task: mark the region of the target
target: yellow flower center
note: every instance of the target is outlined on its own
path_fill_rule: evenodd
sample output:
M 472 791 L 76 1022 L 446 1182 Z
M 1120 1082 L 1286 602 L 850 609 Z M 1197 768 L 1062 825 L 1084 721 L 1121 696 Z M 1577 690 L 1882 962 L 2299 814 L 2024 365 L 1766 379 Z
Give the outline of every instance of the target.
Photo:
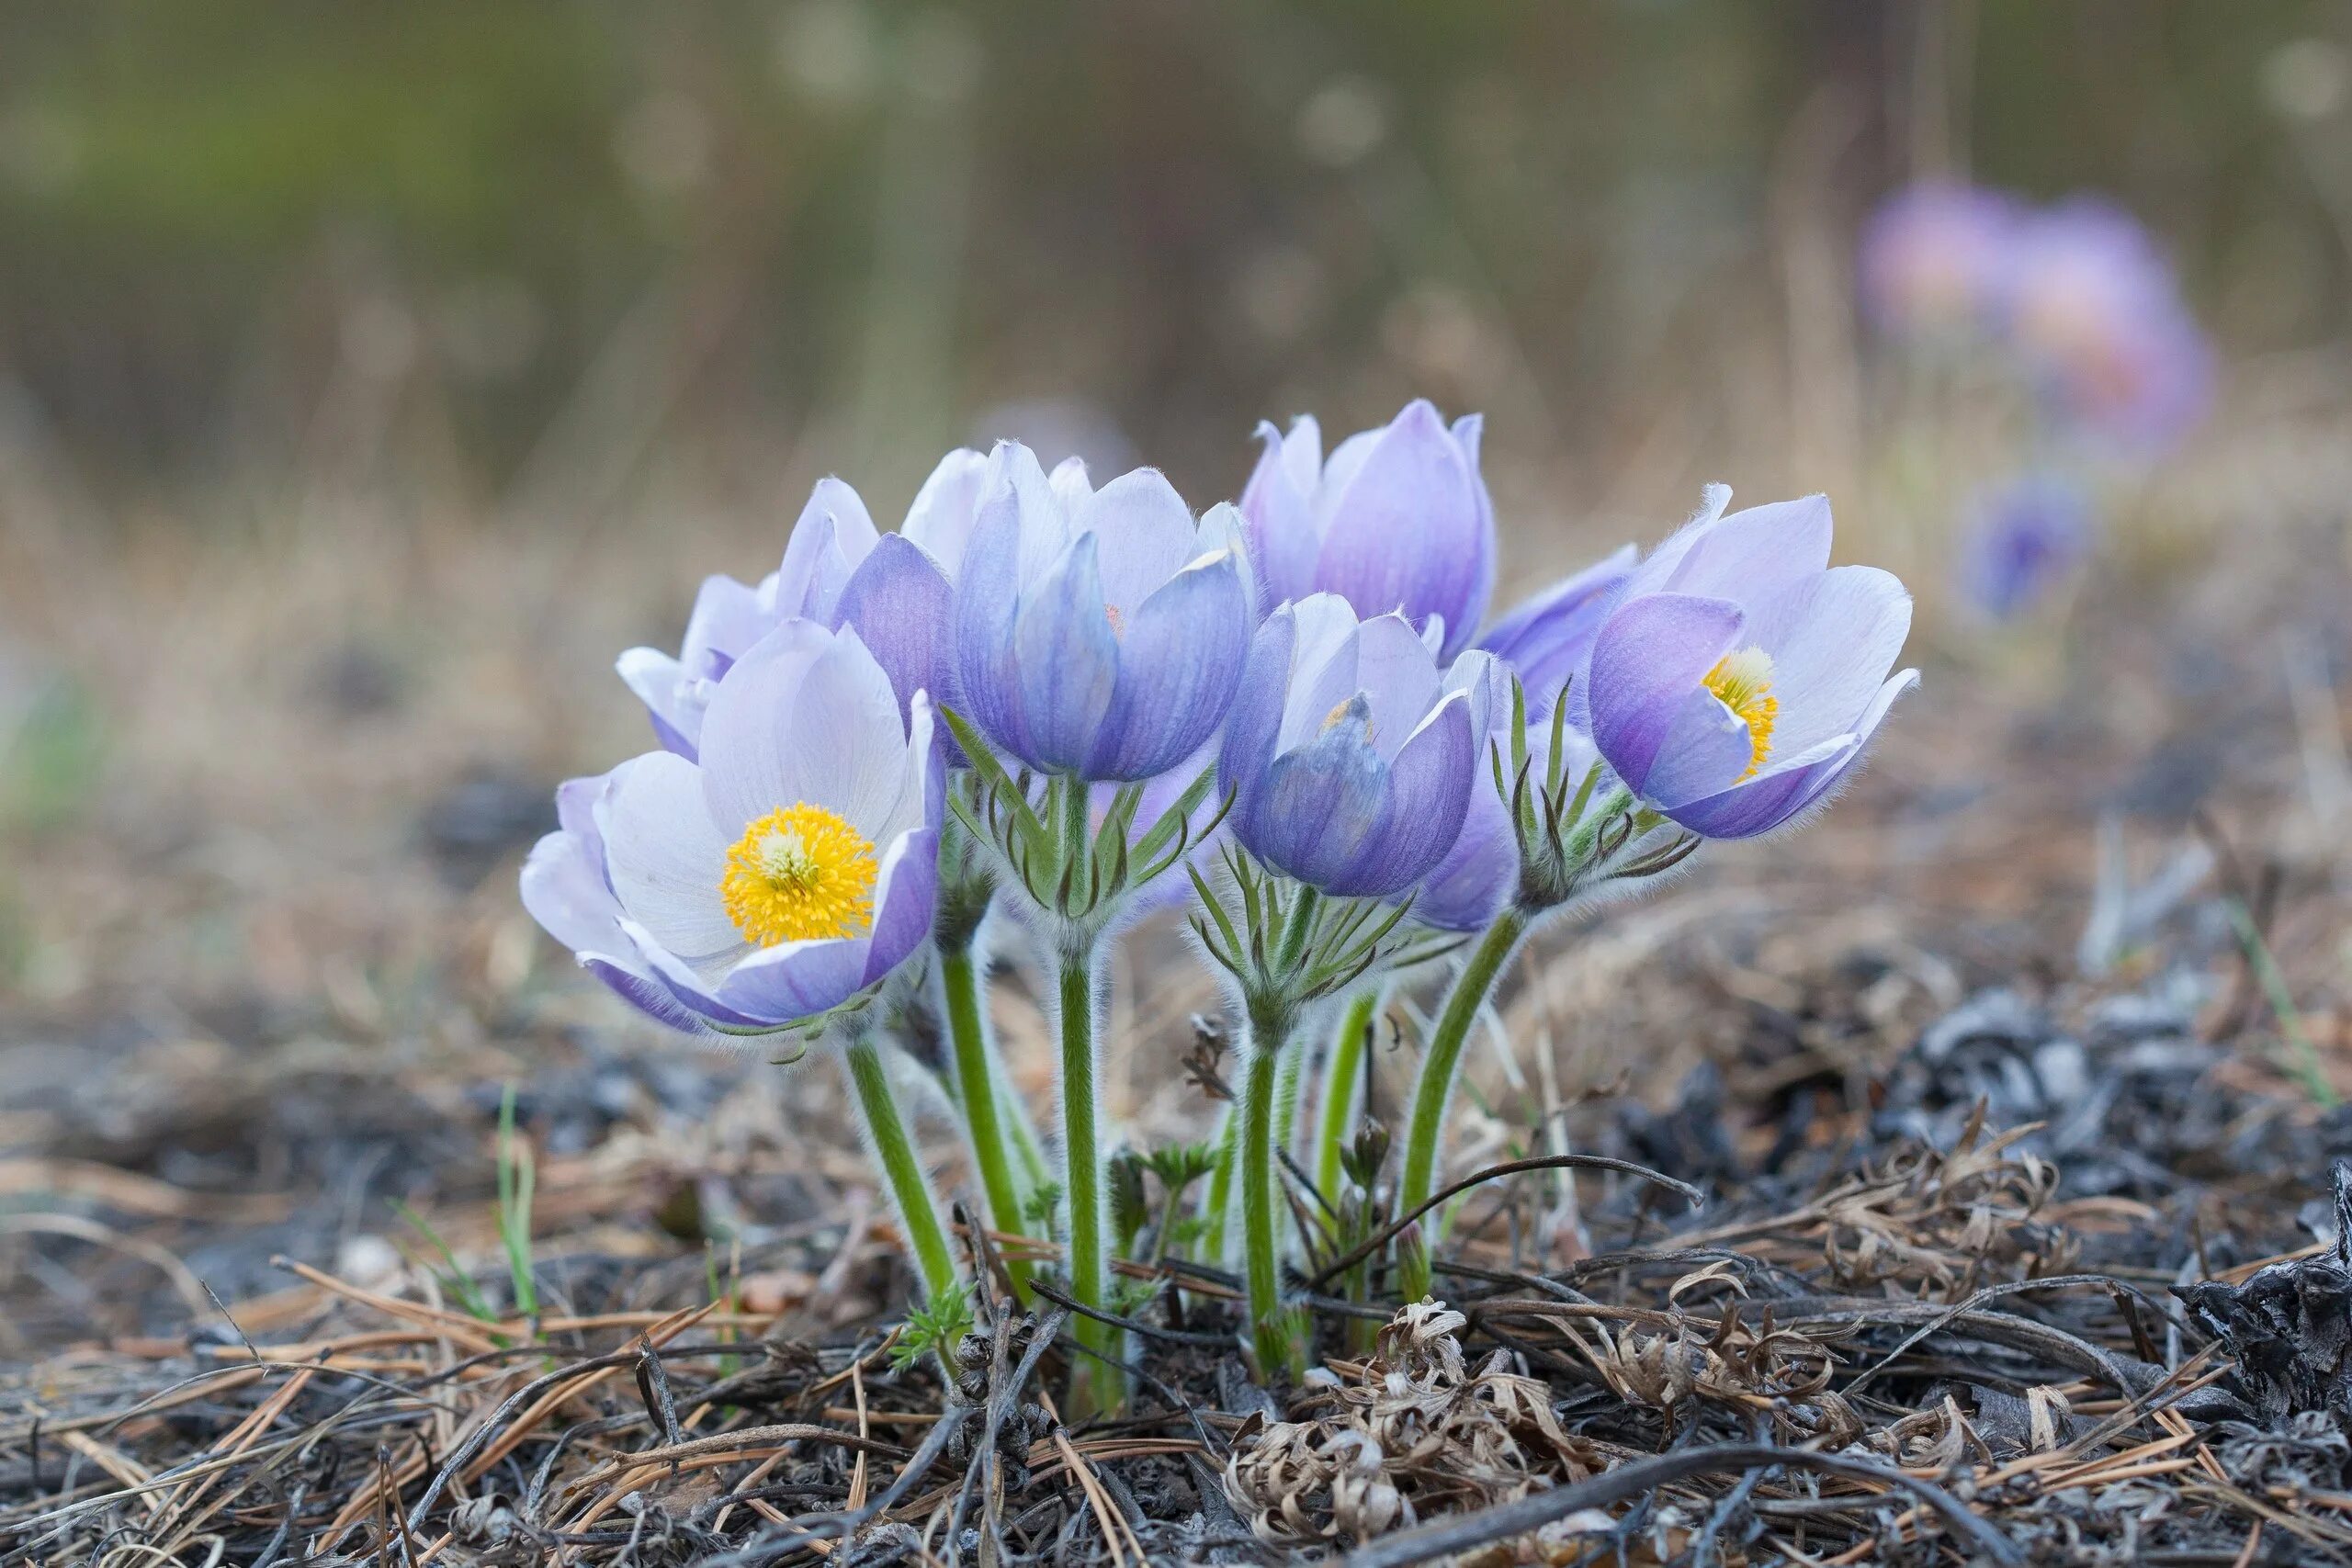
M 741 840 L 729 852 L 719 888 L 728 914 L 748 942 L 765 948 L 790 941 L 853 937 L 870 929 L 878 866 L 872 842 L 842 818 L 821 807 L 803 802 L 775 810 L 751 823 Z
M 1748 726 L 1751 747 L 1750 762 L 1736 783 L 1757 775 L 1769 755 L 1779 704 L 1770 692 L 1773 662 L 1761 649 L 1751 647 L 1723 656 L 1702 680 L 1706 689 Z

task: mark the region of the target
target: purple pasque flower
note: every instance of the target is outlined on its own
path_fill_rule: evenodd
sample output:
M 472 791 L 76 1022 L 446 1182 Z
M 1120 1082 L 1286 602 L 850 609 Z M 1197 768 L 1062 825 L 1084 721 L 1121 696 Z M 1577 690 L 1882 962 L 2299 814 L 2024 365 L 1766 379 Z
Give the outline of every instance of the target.
M 1604 760 L 1634 795 L 1688 830 L 1710 838 L 1742 838 L 1770 831 L 1827 796 L 1859 761 L 1894 700 L 1917 682 L 1917 671 L 1887 674 L 1907 635 L 1913 607 L 1908 592 L 1892 573 L 1864 566 L 1828 567 L 1833 523 L 1827 500 L 1818 495 L 1724 514 L 1729 490 L 1712 485 L 1700 513 L 1634 570 L 1599 632 L 1582 686 L 1590 735 Z
M 918 694 L 905 720 L 887 673 L 855 632 L 795 617 L 746 650 L 718 681 L 703 718 L 698 761 L 664 750 L 636 758 L 599 780 L 576 781 L 558 795 L 562 828 L 536 847 L 522 874 L 525 903 L 541 924 L 623 996 L 666 1024 L 724 1033 L 766 1032 L 816 1019 L 878 983 L 919 947 L 932 928 L 943 783 L 928 698 Z
M 963 558 L 954 622 L 955 676 L 965 713 L 989 739 L 1029 767 L 1092 781 L 1139 781 L 1165 773 L 1198 750 L 1221 723 L 1239 680 L 1253 622 L 1251 581 L 1240 547 L 1239 520 L 1227 505 L 1198 519 L 1157 470 L 1136 469 L 1094 490 L 1081 463 L 1065 462 L 1049 480 L 1026 447 L 1005 442 L 991 459 L 993 472 Z
M 988 459 L 961 448 L 944 457 L 921 489 L 899 534 L 880 534 L 855 489 L 832 477 L 819 481 L 792 529 L 781 565 L 755 587 L 721 574 L 707 578 L 699 591 L 679 653 L 674 658 L 650 648 L 630 649 L 616 662 L 622 678 L 646 705 L 662 746 L 691 760 L 697 755 L 702 721 L 718 682 L 743 653 L 788 618 L 805 618 L 831 629 L 852 625 L 890 677 L 904 716 L 919 690 L 947 701 L 953 673 L 947 635 L 955 575 L 987 477 Z
M 1266 447 L 1239 501 L 1264 610 L 1317 592 L 1336 592 L 1365 617 L 1398 610 L 1418 628 L 1435 617 L 1442 621 L 1442 655 L 1449 660 L 1470 646 L 1492 595 L 1496 554 L 1495 513 L 1478 466 L 1483 417 L 1468 414 L 1449 428 L 1427 400 L 1414 400 L 1385 427 L 1353 434 L 1323 457 L 1320 427 L 1312 416 L 1300 415 L 1285 436 L 1265 423 L 1258 429 Z
M 1881 329 L 1902 335 L 1933 337 L 1989 329 L 2001 311 L 2010 252 L 2022 217 L 2018 202 L 2002 193 L 1948 180 L 1924 180 L 1884 199 L 1865 224 L 1859 247 L 1859 285 L 1865 311 Z
M 2064 411 L 2095 434 L 2130 446 L 2161 448 L 2179 439 L 2203 416 L 2211 402 L 2215 370 L 2211 344 L 2183 302 L 2173 268 L 2144 227 L 2128 212 L 2099 199 L 2081 197 L 2037 214 L 2019 228 L 2007 270 L 2004 306 L 2008 334 Z
M 1961 588 L 1973 606 L 1990 620 L 2006 621 L 2029 611 L 2087 558 L 2093 540 L 2093 515 L 2090 499 L 2077 484 L 2052 475 L 2027 475 L 1983 493 L 1970 508 L 1961 541 L 1959 573 Z
M 1566 578 L 1521 602 L 1478 638 L 1477 648 L 1494 654 L 1521 680 L 1531 721 L 1547 716 L 1582 667 L 1616 593 L 1637 562 L 1638 552 L 1629 544 L 1600 561 Z
M 1228 716 L 1218 759 L 1218 788 L 1234 795 L 1227 821 L 1234 837 L 1259 860 L 1299 881 L 1338 897 L 1387 897 L 1404 892 L 1429 874 L 1459 835 L 1478 765 L 1470 690 L 1483 680 L 1492 656 L 1470 653 L 1451 690 L 1425 637 L 1396 611 L 1360 621 L 1345 599 L 1319 592 L 1278 608 L 1256 632 L 1239 694 Z

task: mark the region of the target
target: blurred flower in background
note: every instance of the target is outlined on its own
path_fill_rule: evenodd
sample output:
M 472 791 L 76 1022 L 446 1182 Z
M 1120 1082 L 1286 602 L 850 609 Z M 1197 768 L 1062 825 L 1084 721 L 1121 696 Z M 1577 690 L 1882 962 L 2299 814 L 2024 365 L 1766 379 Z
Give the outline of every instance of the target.
M 2031 611 L 2086 561 L 2093 545 L 2094 511 L 2088 495 L 2077 483 L 2052 474 L 2030 474 L 1982 492 L 1968 507 L 1960 540 L 1959 585 L 1968 603 L 1988 620 L 2007 621 Z
M 2018 203 L 2003 193 L 1937 179 L 1917 184 L 1885 199 L 1867 222 L 1860 240 L 1859 275 L 1864 307 L 1874 323 L 1891 335 L 1922 340 L 1951 337 L 1992 329 L 2001 311 L 2003 269 L 2021 218 Z
M 2132 215 L 2100 198 L 2078 197 L 2037 214 L 2020 228 L 2007 275 L 2004 331 L 2061 412 L 2087 434 L 2143 449 L 2161 450 L 2177 442 L 2201 419 L 2211 400 L 2213 355 L 2203 333 L 2183 302 L 2173 268 L 2144 227 Z

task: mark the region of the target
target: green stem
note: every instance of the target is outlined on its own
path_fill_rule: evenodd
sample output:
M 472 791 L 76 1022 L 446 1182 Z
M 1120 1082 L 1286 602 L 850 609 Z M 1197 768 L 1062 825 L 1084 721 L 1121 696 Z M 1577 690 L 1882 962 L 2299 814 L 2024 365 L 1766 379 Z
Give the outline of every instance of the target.
M 1351 1001 L 1333 1041 L 1325 1080 L 1314 1170 L 1317 1186 L 1328 1201 L 1337 1204 L 1341 1156 L 1356 1115 L 1364 1054 L 1380 999 L 1376 987 L 1358 993 Z
M 1203 1261 L 1221 1265 L 1225 1253 L 1241 1124 L 1240 1107 L 1228 1102 L 1221 1118 L 1217 1136 L 1217 1154 L 1205 1190 L 1203 1212 L 1208 1223 L 1203 1245 Z
M 982 1010 L 977 964 L 969 946 L 941 949 L 940 970 L 958 1093 L 976 1164 L 988 1201 L 991 1225 L 1000 1232 L 1019 1235 L 1023 1229 L 1020 1188 L 1012 1167 L 994 1066 Z M 1010 1265 L 1016 1282 L 1025 1281 L 1025 1265 Z
M 1430 1197 L 1432 1188 L 1445 1116 L 1464 1044 L 1474 1022 L 1528 926 L 1529 915 L 1515 906 L 1505 908 L 1475 948 L 1451 990 L 1433 1031 L 1415 1090 L 1396 1213 L 1408 1213 Z M 1415 1302 L 1429 1292 L 1431 1281 L 1427 1246 L 1400 1248 L 1399 1291 L 1404 1302 Z M 1422 1223 L 1432 1230 L 1435 1215 Z
M 1094 1006 L 1096 943 L 1092 936 L 1071 934 L 1060 956 L 1058 1003 L 1062 1083 L 1064 1189 L 1069 1215 L 1070 1287 L 1073 1300 L 1100 1311 L 1108 1309 L 1105 1196 L 1100 1139 Z M 1115 1413 L 1125 1403 L 1121 1336 L 1113 1325 L 1081 1314 L 1073 1328 L 1081 1346 L 1098 1354 L 1080 1357 L 1074 1366 L 1070 1404 L 1073 1417 Z M 1073 892 L 1087 886 L 1090 825 L 1086 784 L 1072 777 L 1054 781 L 1061 795 L 1062 870 Z
M 863 1121 L 920 1269 L 927 1299 L 936 1302 L 957 1285 L 957 1273 L 937 1206 L 898 1104 L 882 1056 L 871 1035 L 861 1035 L 850 1043 L 845 1055 Z
M 1273 1162 L 1276 1103 L 1279 1097 L 1281 1040 L 1253 1040 L 1242 1106 L 1241 1184 L 1248 1303 L 1261 1376 L 1271 1379 L 1286 1375 L 1294 1380 L 1303 1372 L 1303 1348 L 1295 1339 L 1281 1302 Z

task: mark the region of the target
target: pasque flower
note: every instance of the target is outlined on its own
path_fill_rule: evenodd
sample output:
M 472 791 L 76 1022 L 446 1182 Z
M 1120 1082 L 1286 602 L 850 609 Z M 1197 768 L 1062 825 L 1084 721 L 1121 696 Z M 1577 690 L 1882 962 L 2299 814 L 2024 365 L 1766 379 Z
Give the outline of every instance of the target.
M 1422 637 L 1396 611 L 1360 622 L 1346 600 L 1321 592 L 1277 609 L 1257 632 L 1219 755 L 1218 787 L 1234 795 L 1228 823 L 1235 838 L 1263 863 L 1328 895 L 1386 897 L 1409 889 L 1434 867 L 1459 834 L 1474 782 L 1473 688 L 1484 682 L 1492 656 L 1465 654 L 1451 689 Z
M 1239 679 L 1252 625 L 1250 582 L 1232 508 L 1220 506 L 1198 520 L 1157 470 L 1137 469 L 1093 490 L 1081 465 L 1065 463 L 1048 479 L 1025 446 L 1001 444 L 964 555 L 954 625 L 956 681 L 963 709 L 989 739 L 1033 769 L 1094 781 L 1141 781 L 1163 773 L 1193 753 L 1217 728 Z
M 2002 309 L 2010 255 L 2022 216 L 2018 203 L 1999 192 L 1946 180 L 1926 180 L 1897 192 L 1879 206 L 1865 226 L 1860 244 L 1859 280 L 1864 306 L 1882 329 L 1910 336 L 1942 336 L 1990 328 Z
M 2032 608 L 2087 558 L 2093 538 L 2091 501 L 2079 486 L 2054 475 L 2027 475 L 1983 493 L 1971 507 L 1962 536 L 1959 567 L 1960 587 L 1976 610 L 1992 620 L 2008 620 Z
M 698 760 L 662 750 L 635 758 L 602 779 L 576 781 L 559 795 L 561 829 L 537 846 L 522 874 L 525 902 L 538 921 L 623 996 L 667 1024 L 729 1033 L 767 1032 L 815 1021 L 876 986 L 915 951 L 931 931 L 943 786 L 928 697 L 917 694 L 904 720 L 888 674 L 856 633 L 795 617 L 753 644 L 718 678 L 700 725 Z
M 2064 412 L 2096 434 L 2132 446 L 2165 447 L 2201 419 L 2211 400 L 2214 370 L 2211 345 L 2182 300 L 2173 269 L 2144 227 L 2130 214 L 2098 198 L 2079 197 L 2039 213 L 2019 229 L 2008 264 L 2004 300 L 2008 332 Z
M 1887 674 L 1909 631 L 1911 597 L 1892 573 L 1864 566 L 1828 567 L 1833 522 L 1827 501 L 1819 495 L 1723 515 L 1730 491 L 1717 485 L 1698 515 L 1634 570 L 1597 636 L 1583 686 L 1592 739 L 1614 773 L 1639 799 L 1690 831 L 1710 838 L 1742 838 L 1772 830 L 1829 795 L 1861 758 L 1894 701 L 1917 682 L 1917 671 Z
M 851 625 L 889 676 L 905 716 L 918 690 L 951 701 L 953 667 L 947 652 L 952 585 L 989 473 L 989 460 L 974 451 L 949 452 L 922 486 L 898 534 L 879 534 L 856 490 L 834 477 L 820 480 L 795 524 L 780 567 L 753 587 L 724 574 L 710 576 L 701 586 L 677 656 L 649 648 L 629 649 L 617 661 L 618 672 L 647 706 L 662 746 L 691 760 L 697 755 L 704 716 L 718 683 L 739 657 L 786 620 L 804 617 L 830 629 Z
M 1397 610 L 1417 628 L 1442 620 L 1443 657 L 1450 659 L 1471 645 L 1491 597 L 1496 554 L 1494 513 L 1478 466 L 1482 417 L 1466 415 L 1449 428 L 1430 402 L 1416 399 L 1385 427 L 1351 435 L 1324 458 L 1319 425 L 1312 416 L 1299 416 L 1285 436 L 1265 423 L 1257 433 L 1266 446 L 1240 500 L 1264 609 L 1320 592 L 1339 594 L 1364 617 Z

